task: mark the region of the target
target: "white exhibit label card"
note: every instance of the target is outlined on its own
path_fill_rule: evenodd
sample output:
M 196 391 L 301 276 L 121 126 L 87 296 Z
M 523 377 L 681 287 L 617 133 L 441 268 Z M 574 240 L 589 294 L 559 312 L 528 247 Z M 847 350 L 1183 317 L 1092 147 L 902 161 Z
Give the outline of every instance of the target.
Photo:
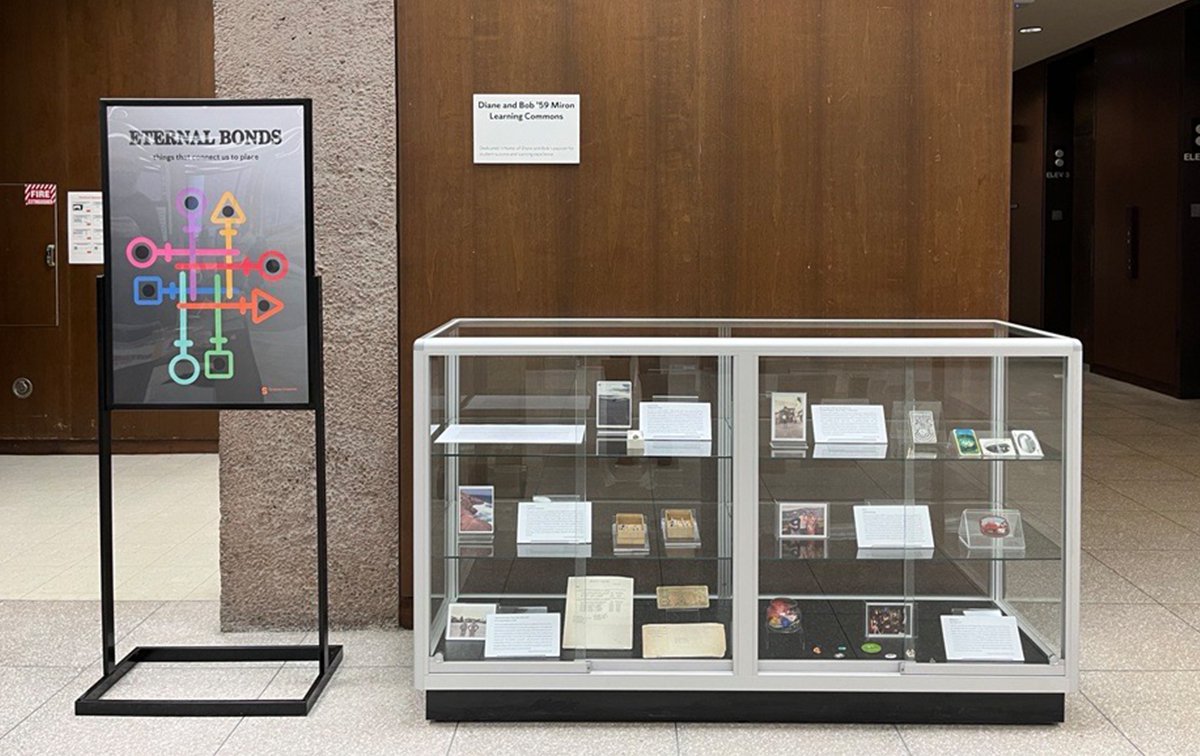
M 639 417 L 640 429 L 646 441 L 659 440 L 676 440 L 711 441 L 711 404 L 704 402 L 640 402 L 639 407 Z
M 539 613 L 515 614 L 494 614 L 489 616 L 486 628 L 484 658 L 497 658 L 560 657 L 559 639 L 560 613 Z
M 436 443 L 443 444 L 522 444 L 573 445 L 582 443 L 585 432 L 585 425 L 509 424 L 452 424 L 436 439 Z
M 565 501 L 518 502 L 517 544 L 555 543 L 562 544 L 591 544 L 591 502 Z
M 562 644 L 564 648 L 579 649 L 631 650 L 633 638 L 633 579 L 627 577 L 585 576 L 587 577 L 568 577 L 567 586 L 565 624 Z
M 576 94 L 474 94 L 473 101 L 474 164 L 578 164 L 580 160 L 580 96 Z
M 858 548 L 934 548 L 934 539 L 928 505 L 860 505 L 853 508 L 857 542 Z
M 888 444 L 828 443 L 814 444 L 813 458 L 818 459 L 885 459 L 887 456 Z
M 952 661 L 1025 661 L 1017 622 L 1014 617 L 972 613 L 961 615 L 944 615 L 940 617 L 947 659 Z
M 98 191 L 68 191 L 68 259 L 70 264 L 103 264 L 103 212 L 102 193 Z
M 813 424 L 814 443 L 826 443 L 888 444 L 888 437 L 883 407 L 879 405 L 813 405 L 810 410 Z

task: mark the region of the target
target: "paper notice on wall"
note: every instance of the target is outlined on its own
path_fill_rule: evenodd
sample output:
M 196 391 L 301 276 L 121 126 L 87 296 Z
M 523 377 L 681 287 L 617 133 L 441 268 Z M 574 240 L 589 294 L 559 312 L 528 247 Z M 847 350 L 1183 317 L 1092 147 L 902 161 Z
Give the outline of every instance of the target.
M 578 164 L 580 160 L 580 96 L 576 94 L 474 94 L 473 101 L 474 164 Z
M 102 193 L 98 191 L 69 191 L 68 196 L 68 229 L 69 251 L 68 258 L 70 264 L 103 264 L 103 222 Z

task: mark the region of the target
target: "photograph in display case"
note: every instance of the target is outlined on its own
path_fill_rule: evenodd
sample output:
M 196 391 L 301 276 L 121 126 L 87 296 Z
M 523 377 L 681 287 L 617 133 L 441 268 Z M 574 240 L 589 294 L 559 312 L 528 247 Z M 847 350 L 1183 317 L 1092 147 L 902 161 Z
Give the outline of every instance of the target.
M 1011 434 L 1016 450 L 1020 457 L 1025 458 L 1041 458 L 1044 456 L 1042 448 L 1035 433 L 1031 430 L 1014 430 Z
M 804 446 L 807 442 L 807 393 L 773 392 L 770 394 L 771 412 L 771 434 L 770 438 L 772 446 Z
M 977 436 L 973 429 L 967 429 L 959 428 L 953 430 L 954 442 L 959 455 L 963 457 L 981 457 L 982 453 L 980 449 Z
M 778 529 L 777 534 L 780 539 L 825 539 L 828 534 L 828 503 L 798 503 L 778 502 Z
M 465 538 L 489 538 L 494 535 L 495 527 L 494 486 L 460 486 L 458 490 L 459 506 L 458 533 Z
M 621 431 L 628 430 L 632 425 L 632 381 L 596 381 L 597 409 L 596 426 L 598 430 Z
M 449 608 L 446 635 L 446 641 L 484 641 L 486 636 L 486 627 L 489 616 L 496 613 L 496 604 L 452 603 Z
M 998 459 L 1012 459 L 1017 458 L 1017 451 L 1013 441 L 1005 436 L 1001 438 L 989 438 L 979 439 L 979 445 L 983 458 Z
M 897 637 L 901 638 L 912 635 L 913 603 L 882 602 L 880 603 L 866 603 L 865 608 L 865 636 L 869 638 L 890 638 Z

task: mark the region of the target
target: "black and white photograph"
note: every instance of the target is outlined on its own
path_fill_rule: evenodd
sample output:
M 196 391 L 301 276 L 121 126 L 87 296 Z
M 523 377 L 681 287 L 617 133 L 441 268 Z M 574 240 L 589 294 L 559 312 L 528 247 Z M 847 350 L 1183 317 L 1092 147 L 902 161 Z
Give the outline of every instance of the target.
M 621 430 L 629 429 L 632 424 L 632 383 L 628 381 L 597 381 L 596 385 L 597 399 L 597 420 L 596 424 L 598 429 Z
M 1000 459 L 1012 459 L 1018 457 L 1014 441 L 1006 437 L 999 438 L 983 438 L 979 439 L 979 446 L 982 452 L 983 458 Z
M 869 638 L 902 638 L 912 635 L 913 604 L 909 603 L 866 603 L 865 608 L 865 636 Z
M 487 618 L 496 612 L 496 604 L 454 603 L 449 606 L 446 636 L 447 641 L 463 640 L 470 641 L 485 641 Z
M 1035 433 L 1031 430 L 1015 430 L 1011 433 L 1014 446 L 1019 456 L 1026 458 L 1039 458 L 1043 457 L 1043 451 L 1039 441 Z
M 803 445 L 807 440 L 807 393 L 771 392 L 771 443 L 776 444 Z

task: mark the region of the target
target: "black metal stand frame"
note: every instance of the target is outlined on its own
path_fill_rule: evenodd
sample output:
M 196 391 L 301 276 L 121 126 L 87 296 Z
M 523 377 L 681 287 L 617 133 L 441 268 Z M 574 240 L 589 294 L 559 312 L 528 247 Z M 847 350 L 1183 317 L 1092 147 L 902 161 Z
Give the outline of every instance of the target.
M 100 562 L 103 663 L 103 676 L 75 702 L 76 715 L 156 716 L 305 716 L 311 710 L 344 657 L 342 645 L 329 645 L 325 428 L 325 411 L 320 277 L 313 277 L 309 292 L 310 403 L 300 408 L 313 410 L 315 426 L 318 644 L 263 646 L 156 646 L 136 647 L 118 662 L 116 658 L 113 539 L 111 400 L 109 394 L 108 353 L 107 289 L 103 275 L 97 281 L 98 362 L 98 403 Z M 102 696 L 139 663 L 172 662 L 258 662 L 318 661 L 318 675 L 302 699 L 106 699 Z M 266 405 L 262 409 L 280 409 L 274 405 Z

